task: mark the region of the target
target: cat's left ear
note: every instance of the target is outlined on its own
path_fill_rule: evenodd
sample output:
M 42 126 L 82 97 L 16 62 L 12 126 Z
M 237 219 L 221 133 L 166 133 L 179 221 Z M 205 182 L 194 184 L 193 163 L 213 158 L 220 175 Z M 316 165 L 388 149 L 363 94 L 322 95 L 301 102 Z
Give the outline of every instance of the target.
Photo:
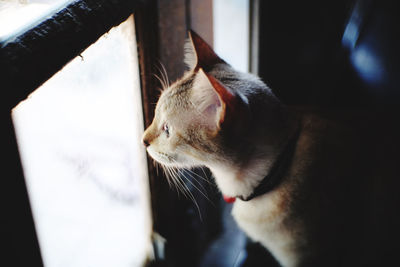
M 199 70 L 201 68 L 207 71 L 214 65 L 218 63 L 225 63 L 225 61 L 218 57 L 209 44 L 206 43 L 197 33 L 190 29 L 189 33 L 189 37 L 185 44 L 185 61 L 186 65 L 191 69 Z
M 240 97 L 232 92 L 212 76 L 206 73 L 203 69 L 199 69 L 196 78 L 192 96 L 194 103 L 198 108 L 203 117 L 202 123 L 205 123 L 211 130 L 219 130 L 224 127 L 230 127 L 235 120 L 247 112 L 244 103 Z

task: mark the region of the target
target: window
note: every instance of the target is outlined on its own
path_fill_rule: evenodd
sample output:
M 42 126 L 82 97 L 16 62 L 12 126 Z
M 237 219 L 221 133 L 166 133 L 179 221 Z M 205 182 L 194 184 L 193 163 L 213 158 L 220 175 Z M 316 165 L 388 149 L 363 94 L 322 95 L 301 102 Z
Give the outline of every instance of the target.
M 250 7 L 249 0 L 213 0 L 214 8 L 213 6 L 214 14 L 214 48 L 217 54 L 220 56 L 235 68 L 244 72 L 249 72 L 249 34 L 250 28 L 249 9 Z
M 145 152 L 140 142 L 140 138 L 143 131 L 143 120 L 133 16 L 126 21 L 109 31 L 40 87 L 12 111 L 28 190 L 39 241 L 45 266 L 140 266 L 149 255 L 151 229 L 147 169 Z
M 44 17 L 61 9 L 65 6 L 67 2 L 71 2 L 71 0 L 0 0 L 0 40 L 5 40 L 13 36 L 17 32 L 21 32 L 25 31 L 33 24 L 37 23 Z
M 134 2 L 129 5 L 124 2 L 108 4 L 100 1 L 71 1 L 54 6 L 44 1 L 34 1 L 24 4 L 17 2 L 1 1 L 0 12 L 9 16 L 2 16 L 0 55 L 3 89 L 8 90 L 5 100 L 6 104 L 7 128 L 3 147 L 7 154 L 5 171 L 7 180 L 3 181 L 2 187 L 5 207 L 1 227 L 5 234 L 4 242 L 9 260 L 4 260 L 14 266 L 143 266 L 151 256 L 151 234 L 152 226 L 146 155 L 140 141 L 144 125 L 134 19 L 132 14 Z M 24 175 L 23 180 L 16 144 L 17 139 Z M 14 28 L 13 20 L 22 22 Z M 33 16 L 28 17 L 18 16 L 28 13 Z M 12 127 L 10 115 L 11 108 L 13 123 Z M 102 15 L 112 16 L 105 19 Z

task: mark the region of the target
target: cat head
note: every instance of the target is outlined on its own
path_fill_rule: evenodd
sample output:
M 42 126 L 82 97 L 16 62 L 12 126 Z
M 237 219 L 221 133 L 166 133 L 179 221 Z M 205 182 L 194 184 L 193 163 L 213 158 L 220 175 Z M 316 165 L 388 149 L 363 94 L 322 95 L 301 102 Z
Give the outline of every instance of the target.
M 258 106 L 264 106 L 270 99 L 264 100 L 265 91 L 269 89 L 255 76 L 235 71 L 232 67 L 219 57 L 207 43 L 195 33 L 191 31 L 189 35 L 189 39 L 185 47 L 185 61 L 190 70 L 185 73 L 183 77 L 163 90 L 156 106 L 154 120 L 144 133 L 143 142 L 152 158 L 164 165 L 174 167 L 192 167 L 202 165 L 208 165 L 224 161 L 231 160 L 241 154 L 239 146 L 251 146 L 243 141 L 252 130 L 255 117 L 250 108 L 250 101 L 259 101 Z

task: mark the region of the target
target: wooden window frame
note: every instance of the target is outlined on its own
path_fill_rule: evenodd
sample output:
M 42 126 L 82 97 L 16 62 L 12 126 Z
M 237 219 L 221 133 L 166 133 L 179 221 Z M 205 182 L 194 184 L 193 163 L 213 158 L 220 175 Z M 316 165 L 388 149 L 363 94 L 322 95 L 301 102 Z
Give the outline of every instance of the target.
M 10 113 L 14 107 L 64 66 L 112 28 L 124 21 L 133 13 L 135 17 L 136 33 L 138 48 L 144 119 L 146 127 L 150 124 L 154 115 L 154 106 L 159 94 L 158 90 L 159 84 L 152 74 L 159 72 L 157 62 L 164 62 L 172 80 L 178 78 L 184 71 L 182 46 L 188 29 L 194 29 L 204 36 L 207 41 L 212 43 L 212 13 L 203 11 L 211 10 L 212 0 L 101 0 L 77 0 L 66 5 L 66 7 L 24 32 L 20 32 L 9 38 L 0 42 L 0 66 L 1 88 L 3 93 L 2 104 L 5 124 L 2 135 L 3 171 L 0 187 L 2 217 L 0 226 L 2 237 L 2 262 L 12 262 L 14 266 L 43 266 L 41 255 L 24 178 L 13 124 Z M 152 208 L 154 229 L 173 232 L 179 230 L 174 228 L 165 230 L 170 222 L 167 214 L 160 212 L 165 201 L 176 202 L 175 192 L 170 192 L 161 174 L 157 174 L 153 164 L 148 163 L 152 201 Z M 181 220 L 179 216 L 174 220 Z M 178 244 L 181 240 L 174 242 Z

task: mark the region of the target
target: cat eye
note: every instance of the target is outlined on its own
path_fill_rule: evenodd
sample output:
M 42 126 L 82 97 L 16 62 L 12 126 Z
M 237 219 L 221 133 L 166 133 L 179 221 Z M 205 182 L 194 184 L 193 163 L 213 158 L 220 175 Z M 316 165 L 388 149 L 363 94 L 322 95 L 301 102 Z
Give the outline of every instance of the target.
M 165 133 L 168 138 L 170 133 L 169 132 L 169 127 L 167 123 L 166 122 L 163 126 L 163 130 Z

